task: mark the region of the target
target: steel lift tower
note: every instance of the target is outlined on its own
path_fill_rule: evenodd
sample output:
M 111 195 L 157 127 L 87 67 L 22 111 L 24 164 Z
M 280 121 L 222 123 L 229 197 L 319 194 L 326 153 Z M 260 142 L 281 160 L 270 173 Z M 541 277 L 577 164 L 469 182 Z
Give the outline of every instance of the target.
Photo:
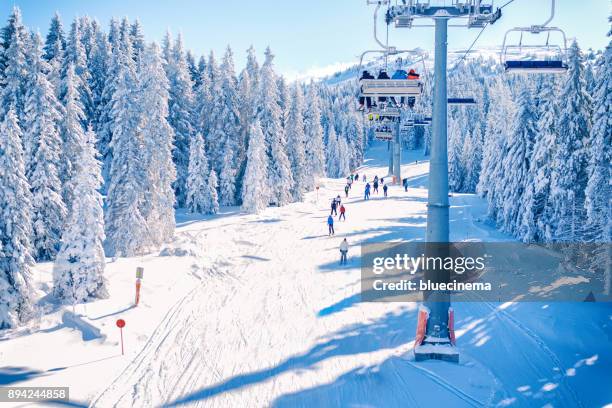
M 438 247 L 449 242 L 448 158 L 447 145 L 447 47 L 449 20 L 458 21 L 450 27 L 481 28 L 498 20 L 501 16 L 501 9 L 494 10 L 492 4 L 485 4 L 484 0 L 453 0 L 450 5 L 434 5 L 431 1 L 422 2 L 415 0 L 400 0 L 397 5 L 388 7 L 386 19 L 388 23 L 394 23 L 396 28 L 435 27 L 434 92 L 432 119 L 433 128 L 431 146 L 426 241 Z M 415 347 L 415 360 L 438 359 L 457 362 L 460 356 L 454 345 L 454 336 L 449 329 L 449 319 L 452 327 L 452 310 L 450 306 L 450 294 L 437 291 L 424 294 L 424 307 L 419 314 L 423 313 L 426 318 L 424 336 L 420 340 L 418 332 Z M 444 275 L 441 270 L 424 277 L 436 281 L 444 281 Z M 389 4 L 389 0 L 376 2 L 368 1 L 377 4 Z

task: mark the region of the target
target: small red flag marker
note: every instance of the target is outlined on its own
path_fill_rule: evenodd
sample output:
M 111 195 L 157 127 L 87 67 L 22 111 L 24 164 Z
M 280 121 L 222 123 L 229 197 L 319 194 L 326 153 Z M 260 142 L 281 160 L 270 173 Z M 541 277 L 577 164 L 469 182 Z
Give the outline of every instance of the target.
M 121 319 L 118 319 L 116 322 L 116 326 L 121 329 L 120 330 L 121 342 L 122 355 L 124 355 L 123 333 L 123 326 L 124 328 L 126 324 L 125 320 Z

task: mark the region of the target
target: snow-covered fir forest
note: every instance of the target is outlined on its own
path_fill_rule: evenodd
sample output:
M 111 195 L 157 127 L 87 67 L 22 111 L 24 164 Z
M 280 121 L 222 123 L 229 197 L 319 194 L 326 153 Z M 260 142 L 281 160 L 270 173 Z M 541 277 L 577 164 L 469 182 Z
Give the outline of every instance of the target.
M 314 189 L 317 176 L 342 177 L 362 161 L 365 142 L 361 119 L 352 108 L 353 94 L 321 83 L 291 84 L 274 71 L 274 55 L 269 48 L 260 63 L 253 48 L 248 49 L 246 68 L 236 69 L 230 46 L 223 55 L 196 56 L 184 47 L 180 36 L 166 35 L 161 45 L 145 41 L 139 21 L 111 20 L 107 28 L 94 19 L 81 16 L 68 24 L 55 14 L 46 35 L 30 31 L 22 22 L 20 10 L 15 8 L 0 35 L 0 329 L 14 327 L 33 315 L 31 269 L 35 262 L 53 261 L 53 295 L 61 302 L 72 304 L 108 296 L 104 272 L 105 257 L 138 256 L 158 249 L 174 235 L 176 207 L 195 213 L 215 214 L 221 206 L 241 206 L 244 211 L 257 212 L 268 206 L 281 206 L 302 199 L 305 192 Z
M 0 328 L 11 328 L 33 315 L 31 269 L 35 262 L 53 261 L 53 295 L 62 303 L 78 303 L 108 296 L 104 272 L 105 257 L 125 257 L 154 252 L 173 237 L 176 208 L 203 214 L 215 214 L 221 206 L 240 206 L 245 212 L 259 212 L 269 206 L 281 206 L 303 199 L 305 193 L 314 190 L 318 176 L 344 177 L 361 164 L 367 143 L 374 135 L 355 108 L 356 81 L 291 83 L 275 72 L 273 51 L 267 48 L 261 63 L 252 47 L 248 49 L 246 67 L 236 69 L 233 51 L 229 46 L 223 55 L 196 56 L 184 47 L 180 36 L 166 35 L 161 44 L 146 42 L 139 21 L 111 20 L 107 27 L 87 16 L 68 23 L 55 14 L 45 35 L 30 31 L 22 22 L 20 10 L 15 8 L 0 34 Z M 612 50 L 583 52 L 575 41 L 568 50 L 569 73 L 559 76 L 543 74 L 528 76 L 504 75 L 498 61 L 482 57 L 468 58 L 449 70 L 449 95 L 459 97 L 474 96 L 480 103 L 473 107 L 449 107 L 449 158 L 450 184 L 453 191 L 477 193 L 486 199 L 490 220 L 502 230 L 525 242 L 611 242 L 612 236 L 610 193 L 612 74 Z M 404 149 L 428 149 L 431 127 L 414 127 L 403 134 Z M 414 112 L 430 116 L 432 100 L 431 72 L 422 72 L 425 88 Z

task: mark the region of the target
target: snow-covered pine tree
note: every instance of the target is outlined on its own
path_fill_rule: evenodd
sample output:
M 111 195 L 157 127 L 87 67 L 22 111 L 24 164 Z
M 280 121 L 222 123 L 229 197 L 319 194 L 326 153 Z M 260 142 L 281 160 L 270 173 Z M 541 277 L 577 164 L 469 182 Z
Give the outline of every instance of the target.
M 172 152 L 174 136 L 173 130 L 167 121 L 168 113 L 169 84 L 164 71 L 160 48 L 157 44 L 153 43 L 145 48 L 139 57 L 140 63 L 139 71 L 141 100 L 140 107 L 141 122 L 140 127 L 143 139 L 143 150 L 141 165 L 145 172 L 144 192 L 145 198 L 140 210 L 151 233 L 150 242 L 152 246 L 157 246 L 171 239 L 174 235 L 175 223 L 175 215 L 174 211 L 175 197 L 172 185 L 176 177 L 176 172 L 172 157 Z
M 208 182 L 210 169 L 206 155 L 204 139 L 199 132 L 194 138 L 190 148 L 190 153 L 189 168 L 187 182 L 187 190 L 186 207 L 191 213 L 213 214 L 218 211 L 218 205 L 216 197 L 216 187 L 212 191 Z
M 260 69 L 259 64 L 257 60 L 256 53 L 254 47 L 251 45 L 247 50 L 247 57 L 246 68 L 244 68 L 248 71 L 253 90 L 259 90 L 260 73 Z M 256 109 L 253 109 L 253 115 L 257 114 L 256 113 Z
M 529 181 L 528 177 L 530 166 L 530 161 L 537 132 L 536 128 L 537 118 L 529 88 L 524 86 L 517 101 L 518 107 L 515 115 L 510 121 L 515 125 L 507 140 L 502 165 L 501 180 L 497 180 L 503 188 L 502 198 L 502 204 L 498 214 L 497 220 L 504 230 L 516 235 L 524 213 L 532 209 L 524 207 L 525 189 Z
M 452 191 L 459 192 L 464 191 L 463 187 L 465 178 L 464 169 L 462 165 L 462 151 L 464 144 L 464 129 L 465 123 L 461 120 L 461 116 L 458 118 L 453 118 L 450 122 L 448 140 L 448 158 L 449 180 L 449 187 Z
M 74 169 L 77 165 L 78 155 L 78 150 L 82 144 L 82 140 L 84 137 L 84 130 L 82 126 L 84 115 L 80 94 L 78 90 L 82 85 L 80 78 L 77 76 L 73 65 L 69 64 L 63 81 L 62 88 L 64 114 L 60 126 L 62 141 L 63 161 L 60 176 L 63 186 L 63 198 L 69 212 L 74 198 L 74 187 L 72 183 L 73 173 Z
M 335 178 L 342 176 L 340 166 L 340 150 L 338 138 L 332 122 L 328 125 L 327 138 L 328 142 L 326 148 L 326 165 L 327 173 L 328 177 Z
M 92 95 L 89 85 L 91 77 L 88 67 L 88 63 L 86 51 L 82 39 L 82 28 L 79 19 L 75 18 L 72 23 L 69 35 L 66 42 L 66 46 L 63 57 L 62 76 L 65 79 L 68 74 L 68 70 L 72 65 L 75 74 L 78 78 L 78 85 L 75 89 L 78 93 L 84 116 L 81 120 L 83 127 L 94 116 L 94 109 Z M 63 88 L 60 94 L 60 99 L 65 100 L 64 92 L 67 90 Z
M 65 35 L 59 13 L 56 13 L 52 19 L 45 43 L 44 50 L 45 54 L 44 56 L 50 66 L 50 70 L 48 74 L 48 79 L 52 84 L 55 90 L 56 96 L 60 97 L 62 73 L 62 69 L 64 57 L 64 51 L 66 44 Z
M 196 63 L 195 58 L 191 50 L 187 50 L 185 58 L 193 85 L 194 90 L 199 86 L 200 80 L 200 74 Z
M 192 116 L 193 122 L 194 132 L 203 135 L 207 135 L 211 120 L 210 115 L 210 109 L 212 101 L 211 92 L 211 83 L 207 65 L 202 65 L 202 70 L 199 74 L 199 80 L 194 83 L 194 112 Z
M 144 35 L 142 31 L 142 27 L 139 20 L 137 19 L 131 24 L 129 32 L 130 40 L 132 44 L 132 52 L 133 50 L 132 58 L 136 63 L 142 55 L 145 50 L 146 46 L 144 38 Z
M 363 161 L 366 145 L 364 135 L 364 130 L 363 123 L 358 113 L 353 110 L 354 109 L 347 108 L 347 123 L 344 132 L 346 135 L 349 146 L 349 151 L 351 159 L 349 168 L 354 169 L 360 166 Z
M 326 174 L 326 170 L 325 166 L 326 162 L 324 145 L 323 140 L 323 129 L 321 123 L 321 119 L 320 98 L 317 91 L 317 86 L 312 82 L 308 88 L 306 100 L 306 109 L 304 122 L 306 143 L 305 149 L 307 176 L 305 179 L 307 182 L 305 186 L 307 190 L 312 190 L 315 185 L 316 179 Z
M 209 207 L 207 213 L 211 214 L 215 214 L 219 211 L 218 196 L 217 190 L 218 186 L 218 180 L 217 175 L 215 171 L 211 169 L 209 174 L 207 184 L 208 182 L 208 193 L 210 196 Z
M 204 55 L 201 55 L 198 61 L 198 66 L 197 66 L 199 74 L 200 79 L 201 78 L 203 74 L 207 72 L 207 63 L 206 59 Z M 199 83 L 196 84 L 199 85 Z
M 0 125 L 0 305 L 0 329 L 11 328 L 31 317 L 33 289 L 31 283 L 31 272 L 30 268 L 33 264 L 30 241 L 31 231 L 31 198 L 30 187 L 26 179 L 21 142 L 21 131 L 19 127 L 17 117 L 13 109 L 9 109 Z
M 304 115 L 304 104 L 302 90 L 300 85 L 294 83 L 292 93 L 291 104 L 286 125 L 287 138 L 288 142 L 288 155 L 291 165 L 291 170 L 293 175 L 294 183 L 291 189 L 291 193 L 294 201 L 299 201 L 303 200 L 304 194 L 309 187 L 307 177 L 308 173 L 305 152 Z
M 207 89 L 207 94 L 209 99 L 203 107 L 207 109 L 206 114 L 200 116 L 201 128 L 201 132 L 204 137 L 206 146 L 206 150 L 209 161 L 210 167 L 218 170 L 222 161 L 222 151 L 223 144 L 221 141 L 225 140 L 225 135 L 213 135 L 222 129 L 222 124 L 218 127 L 223 110 L 223 104 L 221 99 L 222 89 L 222 76 L 213 51 L 209 53 L 207 68 L 207 78 L 208 82 Z M 219 137 L 222 139 L 215 139 Z
M 112 159 L 112 150 L 111 143 L 114 123 L 113 110 L 113 96 L 115 92 L 118 80 L 124 53 L 129 49 L 128 44 L 122 44 L 120 36 L 118 23 L 115 19 L 111 19 L 108 37 L 107 38 L 108 45 L 99 46 L 98 49 L 102 52 L 103 48 L 110 51 L 109 58 L 101 94 L 98 102 L 96 119 L 93 124 L 94 130 L 98 137 L 97 147 L 101 155 L 102 169 L 102 175 L 104 180 L 103 191 L 107 190 L 108 184 L 110 177 L 110 170 Z
M 130 52 L 123 52 L 119 55 L 121 59 L 119 64 L 120 68 L 112 101 L 113 105 L 112 118 L 113 116 L 112 138 L 110 147 L 113 153 L 112 158 L 107 198 L 107 206 L 105 216 L 105 230 L 106 236 L 105 249 L 107 256 L 132 256 L 145 253 L 151 248 L 150 232 L 147 227 L 146 221 L 141 211 L 145 195 L 146 172 L 142 165 L 143 136 L 140 128 L 143 112 L 140 108 L 140 102 L 134 89 L 138 89 L 139 85 Z
M 610 173 L 610 163 L 612 163 L 612 42 L 609 43 L 604 52 L 600 57 L 597 64 L 594 93 L 594 100 L 590 149 L 589 176 L 585 192 L 586 196 L 585 204 L 589 223 L 592 230 L 592 239 L 598 242 L 612 242 L 612 221 Z M 611 29 L 607 36 L 612 36 Z
M 104 298 L 108 296 L 106 280 L 104 276 L 105 260 L 103 246 L 103 242 L 105 238 L 102 203 L 102 197 L 99 191 L 102 183 L 101 170 L 101 164 L 97 158 L 97 151 L 95 147 L 95 134 L 90 126 L 82 141 L 82 145 L 78 151 L 78 164 L 74 174 L 75 198 L 65 231 L 62 237 L 62 244 L 54 265 L 53 276 L 53 291 L 55 296 L 67 303 L 80 303 L 96 298 Z
M 27 76 L 27 64 L 26 55 L 29 37 L 22 22 L 21 13 L 19 7 L 14 7 L 12 13 L 9 18 L 8 24 L 3 28 L 0 36 L 2 41 L 0 49 L 0 82 L 1 86 L 0 93 L 0 118 L 3 118 L 9 109 L 14 109 L 16 115 L 19 123 L 23 122 L 25 114 L 24 110 Z
M 88 68 L 89 70 L 89 63 L 91 59 L 92 53 L 95 47 L 98 33 L 102 31 L 102 30 L 97 20 L 92 19 L 88 15 L 80 17 L 80 23 L 82 34 L 82 42 L 85 49 L 86 56 L 87 56 Z
M 235 197 L 236 195 L 236 170 L 235 165 L 236 157 L 234 151 L 233 144 L 230 137 L 227 137 L 222 150 L 222 160 L 219 175 L 219 187 L 220 205 L 229 206 L 235 205 L 236 201 Z
M 281 117 L 282 113 L 279 104 L 279 95 L 276 77 L 273 68 L 273 60 L 274 56 L 268 47 L 265 54 L 266 58 L 261 70 L 260 84 L 258 105 L 259 109 L 258 116 L 266 142 L 268 158 L 268 187 L 270 191 L 270 203 L 279 206 L 285 205 L 291 201 L 290 189 L 294 182 L 291 172 L 289 160 L 286 153 L 286 136 L 281 125 Z
M 557 225 L 553 226 L 552 235 L 548 239 L 575 242 L 583 237 L 583 222 L 586 216 L 584 208 L 585 200 L 585 193 L 588 177 L 587 167 L 588 163 L 588 147 L 591 125 L 590 121 L 591 109 L 591 99 L 586 90 L 583 56 L 578 44 L 574 41 L 568 51 L 568 61 L 569 69 L 566 80 L 562 87 L 559 100 L 563 101 L 560 108 L 557 129 L 556 150 L 553 160 L 551 178 L 551 201 L 553 205 L 553 212 Z
M 350 174 L 350 154 L 348 146 L 347 139 L 342 135 L 338 135 L 338 154 L 339 152 L 338 161 L 338 177 L 342 177 L 346 176 Z
M 59 177 L 59 170 L 61 166 L 62 143 L 58 128 L 58 123 L 60 119 L 60 105 L 55 95 L 55 91 L 46 76 L 49 71 L 49 65 L 43 58 L 42 40 L 39 35 L 32 35 L 31 48 L 28 55 L 29 65 L 28 82 L 25 106 L 24 140 L 26 148 L 26 173 L 29 180 L 32 194 L 33 253 L 37 260 L 49 260 L 54 258 L 58 250 L 66 216 L 66 207 L 62 198 L 62 189 Z
M 249 138 L 249 145 L 247 155 L 247 162 L 242 189 L 242 210 L 252 213 L 258 213 L 262 211 L 266 208 L 269 202 L 267 181 L 268 177 L 267 167 L 268 163 L 268 158 L 266 153 L 265 140 L 259 121 L 257 121 L 250 127 Z
M 530 160 L 530 166 L 528 180 L 525 189 L 524 205 L 526 210 L 523 214 L 517 236 L 525 242 L 544 242 L 551 221 L 550 182 L 552 159 L 555 150 L 556 127 L 559 105 L 557 91 L 557 83 L 552 76 L 547 76 L 541 79 L 541 85 L 539 93 L 537 136 L 534 145 Z
M 46 39 L 44 49 L 44 53 L 45 59 L 49 62 L 54 59 L 57 55 L 58 50 L 62 52 L 65 47 L 66 43 L 65 39 L 65 35 L 60 15 L 56 12 L 53 17 L 51 21 L 48 33 Z
M 89 61 L 90 81 L 89 85 L 92 95 L 92 99 L 94 110 L 93 116 L 90 121 L 94 130 L 101 127 L 105 108 L 109 102 L 109 96 L 104 91 L 111 61 L 112 55 L 112 50 L 106 34 L 102 30 L 98 30 L 95 34 L 93 47 Z M 99 151 L 106 151 L 107 146 Z M 98 147 L 101 147 L 98 142 Z
M 236 180 L 236 191 L 240 193 L 242 190 L 242 184 L 247 162 L 248 137 L 250 128 L 254 120 L 254 112 L 256 109 L 256 102 L 257 90 L 253 88 L 249 72 L 246 68 L 241 72 L 238 87 L 238 104 L 239 126 L 239 145 L 242 149 L 235 154 L 240 163 L 237 167 Z M 239 202 L 242 199 L 240 195 Z
M 192 120 L 193 106 L 193 86 L 185 57 L 183 46 L 182 37 L 179 35 L 170 51 L 170 55 L 166 61 L 166 74 L 170 85 L 169 112 L 168 121 L 174 130 L 175 136 L 173 157 L 177 173 L 174 189 L 178 206 L 183 208 L 186 198 L 186 180 L 188 168 L 189 150 L 189 142 L 193 134 L 193 124 Z
M 289 112 L 291 107 L 291 92 L 289 87 L 287 83 L 281 75 L 277 80 L 279 100 L 279 105 L 281 112 L 281 125 L 286 132 L 288 125 L 289 116 Z
M 480 126 L 475 126 L 472 132 L 466 136 L 465 142 L 463 146 L 462 155 L 462 166 L 464 170 L 464 179 L 463 188 L 464 192 L 474 193 L 476 189 L 480 175 L 482 160 L 482 151 L 483 145 Z
M 239 158 L 236 154 L 244 149 L 239 144 L 240 123 L 238 109 L 238 87 L 231 48 L 227 47 L 221 66 L 221 94 L 216 97 L 215 102 L 220 105 L 213 111 L 221 113 L 214 119 L 214 129 L 210 132 L 211 139 L 222 145 L 220 161 L 215 168 L 219 175 L 219 188 L 220 204 L 228 206 L 235 205 L 236 201 L 236 175 Z
M 487 199 L 488 209 L 488 215 L 495 220 L 499 206 L 503 185 L 500 183 L 502 167 L 501 165 L 506 147 L 506 141 L 509 136 L 511 122 L 506 120 L 501 119 L 514 117 L 515 107 L 507 86 L 501 78 L 495 79 L 490 88 L 492 102 L 487 121 L 483 151 L 483 157 L 479 182 L 477 188 L 479 194 Z

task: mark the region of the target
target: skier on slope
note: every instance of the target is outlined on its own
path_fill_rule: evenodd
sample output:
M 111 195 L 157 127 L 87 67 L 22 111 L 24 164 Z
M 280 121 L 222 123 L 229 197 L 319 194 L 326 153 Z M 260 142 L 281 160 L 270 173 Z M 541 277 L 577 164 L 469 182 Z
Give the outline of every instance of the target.
M 388 185 L 384 185 L 383 187 L 384 197 L 388 197 Z
M 338 207 L 341 205 L 341 198 L 339 194 L 338 194 L 336 198 L 336 202 Z
M 370 185 L 368 182 L 365 187 L 365 193 L 364 200 L 369 200 L 370 196 Z
M 407 192 L 408 184 L 408 178 L 404 178 L 403 181 L 403 186 L 405 190 L 405 192 Z
M 334 198 L 331 203 L 331 211 L 330 216 L 333 215 L 337 215 L 337 203 L 335 198 Z
M 349 184 L 346 184 L 344 189 L 345 193 L 345 195 L 348 199 L 349 188 L 350 190 Z
M 342 206 L 341 204 L 340 209 L 340 214 L 338 218 L 339 222 L 342 218 L 345 222 L 346 221 L 345 212 L 346 210 L 343 204 Z
M 373 184 L 373 189 L 374 193 L 378 194 L 378 188 L 379 184 L 377 179 L 375 177 L 375 180 Z
M 362 181 L 365 182 L 366 182 L 366 176 L 367 175 L 363 174 L 363 178 Z
M 340 265 L 346 265 L 347 261 L 348 245 L 347 239 L 345 237 L 344 239 L 341 243 L 339 248 L 341 254 Z
M 334 220 L 332 216 L 330 215 L 329 214 L 327 221 L 329 233 L 328 235 L 330 236 L 335 234 L 334 227 Z

